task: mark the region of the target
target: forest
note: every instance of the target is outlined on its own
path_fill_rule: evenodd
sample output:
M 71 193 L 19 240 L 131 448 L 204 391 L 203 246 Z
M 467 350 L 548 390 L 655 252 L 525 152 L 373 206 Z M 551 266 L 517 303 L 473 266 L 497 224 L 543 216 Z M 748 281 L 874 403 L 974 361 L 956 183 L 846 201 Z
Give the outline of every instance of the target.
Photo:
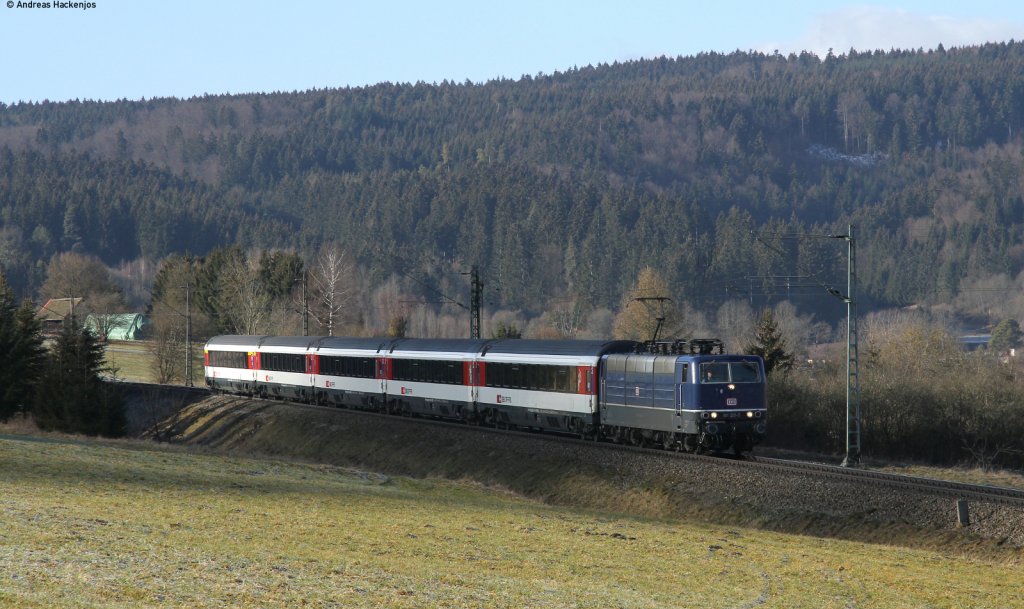
M 479 266 L 487 311 L 509 311 L 525 321 L 568 309 L 583 317 L 620 310 L 644 269 L 653 269 L 664 282 L 665 296 L 695 319 L 718 312 L 725 302 L 744 302 L 754 310 L 788 301 L 802 313 L 837 327 L 846 310 L 830 293 L 846 291 L 848 225 L 856 228 L 857 302 L 862 312 L 906 306 L 923 307 L 980 327 L 1024 315 L 1024 225 L 1022 127 L 1024 123 L 1024 43 L 1011 42 L 953 49 L 781 54 L 742 52 L 632 61 L 480 83 L 384 83 L 368 87 L 168 99 L 0 104 L 0 265 L 18 296 L 39 299 L 52 259 L 69 252 L 98 258 L 129 282 L 149 287 L 128 294 L 136 307 L 146 307 L 159 264 L 170 256 L 202 259 L 230 247 L 246 252 L 291 252 L 310 265 L 326 244 L 338 244 L 353 260 L 365 302 L 384 288 L 403 301 L 455 312 L 468 302 L 468 268 Z

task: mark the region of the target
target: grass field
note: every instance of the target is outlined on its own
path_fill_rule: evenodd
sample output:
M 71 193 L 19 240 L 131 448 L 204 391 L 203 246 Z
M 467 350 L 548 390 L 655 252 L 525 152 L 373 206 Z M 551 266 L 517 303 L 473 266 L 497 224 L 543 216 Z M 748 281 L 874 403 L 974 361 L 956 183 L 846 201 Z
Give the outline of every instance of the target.
M 113 341 L 105 345 L 105 351 L 107 362 L 117 370 L 117 377 L 125 381 L 140 382 L 155 382 L 155 377 L 153 371 L 153 356 L 150 350 L 150 344 L 145 341 Z M 193 345 L 193 379 L 196 384 L 202 384 L 204 371 L 203 344 L 199 343 Z M 178 382 L 183 385 L 183 380 Z
M 978 607 L 1024 607 L 1019 564 L 924 551 L 680 522 L 655 521 L 557 508 L 466 482 L 393 478 L 337 467 L 194 453 L 142 443 L 104 443 L 66 438 L 0 435 L 0 607 L 616 607 L 869 608 Z

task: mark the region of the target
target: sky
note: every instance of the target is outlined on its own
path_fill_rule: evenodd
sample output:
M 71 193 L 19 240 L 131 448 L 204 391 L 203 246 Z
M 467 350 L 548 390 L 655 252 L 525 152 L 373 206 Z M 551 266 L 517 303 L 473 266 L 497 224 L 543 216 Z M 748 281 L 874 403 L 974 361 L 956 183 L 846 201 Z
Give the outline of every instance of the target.
M 577 67 L 663 56 L 691 56 L 703 52 L 758 51 L 787 53 L 808 50 L 823 57 L 831 47 L 837 55 L 850 50 L 951 47 L 1024 39 L 1024 3 L 1019 0 L 903 0 L 851 2 L 835 0 L 626 0 L 507 0 L 503 3 L 484 0 L 274 0 L 0 0 L 0 102 L 10 104 L 22 101 L 109 100 L 233 93 L 288 91 L 370 85 L 382 82 L 475 82 L 551 73 Z

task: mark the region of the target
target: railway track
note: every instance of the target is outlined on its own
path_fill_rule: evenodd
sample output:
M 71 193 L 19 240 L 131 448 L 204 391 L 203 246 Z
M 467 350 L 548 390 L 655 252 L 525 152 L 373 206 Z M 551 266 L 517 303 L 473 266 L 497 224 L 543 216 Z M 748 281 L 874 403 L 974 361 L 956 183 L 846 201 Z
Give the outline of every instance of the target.
M 749 462 L 761 467 L 784 471 L 804 472 L 827 477 L 863 481 L 875 486 L 884 486 L 896 489 L 927 493 L 931 495 L 996 503 L 1013 506 L 1024 507 L 1024 490 L 1013 488 L 971 484 L 914 476 L 843 467 L 825 464 L 760 457 L 756 457 Z

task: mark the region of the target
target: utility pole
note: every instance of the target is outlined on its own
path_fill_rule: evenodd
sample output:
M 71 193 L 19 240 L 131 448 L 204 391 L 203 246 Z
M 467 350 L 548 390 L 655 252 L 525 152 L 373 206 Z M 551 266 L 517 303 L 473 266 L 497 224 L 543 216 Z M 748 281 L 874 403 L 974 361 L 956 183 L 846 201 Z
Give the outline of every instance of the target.
M 854 226 L 850 224 L 846 235 L 837 235 L 833 237 L 846 240 L 848 244 L 848 273 L 847 296 L 843 296 L 833 289 L 828 290 L 847 304 L 847 376 L 846 399 L 846 456 L 840 465 L 844 467 L 853 467 L 859 465 L 861 452 L 861 423 L 859 377 L 858 342 L 856 304 L 855 300 L 856 286 L 856 268 Z
M 186 350 L 186 356 L 185 369 L 187 386 L 191 387 L 194 386 L 193 381 L 192 343 L 191 334 L 191 321 L 190 300 L 191 284 L 187 281 L 184 287 L 186 294 L 186 328 L 185 332 Z
M 309 312 L 307 293 L 307 271 L 303 269 L 301 278 L 302 286 L 303 315 L 302 320 L 303 336 L 309 336 L 308 332 Z
M 856 255 L 854 227 L 850 224 L 846 235 L 829 234 L 816 236 L 846 240 L 848 247 L 847 290 L 845 295 L 837 289 L 817 280 L 817 283 L 833 296 L 846 303 L 847 307 L 847 371 L 846 394 L 846 455 L 841 464 L 844 467 L 853 467 L 859 465 L 861 453 L 861 419 L 859 377 L 858 342 L 856 303 Z M 772 247 L 778 253 L 784 253 Z
M 471 278 L 470 339 L 480 339 L 480 332 L 481 306 L 483 285 L 479 277 L 478 265 L 472 265 L 470 274 Z

